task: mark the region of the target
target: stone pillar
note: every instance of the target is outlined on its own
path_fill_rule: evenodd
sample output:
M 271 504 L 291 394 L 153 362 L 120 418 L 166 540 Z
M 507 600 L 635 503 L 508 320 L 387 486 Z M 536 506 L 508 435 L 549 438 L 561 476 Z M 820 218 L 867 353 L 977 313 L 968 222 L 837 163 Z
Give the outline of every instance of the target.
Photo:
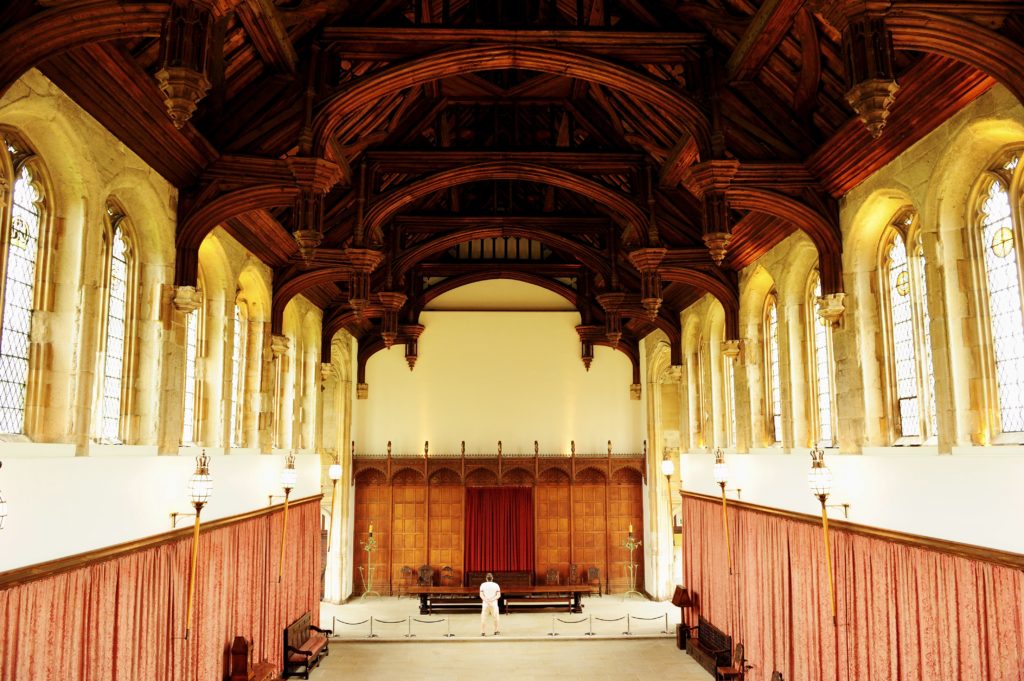
M 180 448 L 184 414 L 184 381 L 187 335 L 186 316 L 201 307 L 202 294 L 194 286 L 178 286 L 169 291 L 170 304 L 165 309 L 168 328 L 161 371 L 163 388 L 159 400 L 162 404 L 160 408 L 160 417 L 157 428 L 157 446 L 158 454 L 177 454 Z
M 270 348 L 272 354 L 274 366 L 273 371 L 274 376 L 272 398 L 273 402 L 271 411 L 272 415 L 270 427 L 274 435 L 272 447 L 286 448 L 290 445 L 284 441 L 285 434 L 284 427 L 284 416 L 283 412 L 284 404 L 284 379 L 286 354 L 290 346 L 290 339 L 283 335 L 273 335 L 271 339 Z
M 740 418 L 745 409 L 749 415 L 748 396 L 741 401 L 741 396 L 746 395 L 747 384 L 740 359 L 742 355 L 742 345 L 739 339 L 727 339 L 722 342 L 722 353 L 725 361 L 731 366 L 732 386 L 734 400 L 732 405 L 733 415 L 736 421 L 735 440 L 732 447 L 738 452 L 745 452 L 749 450 L 749 432 L 740 425 L 748 422 Z M 727 423 L 725 427 L 730 428 L 731 424 Z M 729 400 L 728 393 L 724 399 Z M 727 392 L 730 386 L 725 386 Z

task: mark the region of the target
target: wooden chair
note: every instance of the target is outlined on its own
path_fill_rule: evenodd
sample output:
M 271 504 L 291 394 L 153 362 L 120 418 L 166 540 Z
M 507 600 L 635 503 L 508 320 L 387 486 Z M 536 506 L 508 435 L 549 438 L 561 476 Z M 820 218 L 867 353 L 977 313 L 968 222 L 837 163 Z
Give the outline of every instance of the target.
M 398 596 L 399 598 L 408 591 L 408 587 L 412 586 L 411 582 L 412 582 L 414 572 L 412 568 L 406 565 L 402 567 L 400 571 L 401 577 L 401 582 Z
M 557 568 L 549 568 L 546 573 L 545 584 L 548 585 L 560 585 L 560 576 Z
M 778 671 L 774 671 L 771 677 L 771 681 L 784 681 L 782 673 Z
M 729 681 L 734 679 L 738 681 L 742 681 L 746 670 L 750 668 L 746 663 L 743 644 L 737 643 L 735 647 L 735 651 L 732 657 L 732 664 L 727 667 L 716 667 L 716 679 L 719 681 Z
M 417 586 L 424 587 L 433 586 L 433 580 L 434 570 L 431 566 L 424 564 L 419 567 L 417 572 L 418 576 L 417 582 Z
M 599 568 L 597 567 L 589 567 L 587 570 L 587 583 L 592 586 L 597 586 L 596 594 L 601 597 L 601 584 Z
M 579 579 L 578 572 L 578 566 L 575 564 L 571 564 L 569 567 L 569 573 L 568 577 L 567 584 L 574 585 L 578 584 Z
M 454 578 L 454 572 L 452 567 L 447 565 L 442 567 L 440 581 L 441 579 L 441 585 L 446 586 L 451 586 Z

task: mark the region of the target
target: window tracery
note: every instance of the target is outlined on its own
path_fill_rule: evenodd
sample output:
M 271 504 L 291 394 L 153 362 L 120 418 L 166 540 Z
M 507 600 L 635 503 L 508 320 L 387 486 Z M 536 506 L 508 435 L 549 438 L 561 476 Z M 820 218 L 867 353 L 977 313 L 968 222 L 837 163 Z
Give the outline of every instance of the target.
M 197 391 L 198 343 L 198 332 L 200 308 L 196 308 L 185 315 L 186 336 L 185 353 L 185 370 L 183 390 L 184 398 L 182 444 L 188 446 L 196 443 L 196 413 Z
M 98 437 L 105 442 L 121 442 L 122 398 L 125 383 L 126 349 L 129 336 L 128 332 L 129 314 L 130 247 L 124 231 L 124 216 L 114 205 L 107 205 L 107 216 L 110 229 L 110 236 L 107 281 L 106 317 L 105 321 L 100 393 L 100 419 Z
M 779 330 L 777 304 L 775 294 L 768 296 L 765 307 L 764 320 L 764 331 L 766 362 L 765 360 L 766 374 L 765 381 L 769 411 L 768 435 L 773 443 L 781 443 L 782 439 L 781 383 L 780 372 Z
M 835 394 L 831 330 L 831 324 L 816 313 L 817 301 L 822 295 L 820 276 L 816 271 L 812 275 L 808 305 L 809 315 L 808 322 L 812 344 L 811 350 L 812 360 L 810 364 L 815 395 L 814 412 L 814 441 L 823 447 L 836 447 L 836 415 L 833 407 Z
M 244 302 L 240 301 L 234 305 L 233 334 L 230 428 L 230 442 L 232 447 L 244 447 L 242 433 L 243 425 L 242 410 L 244 402 L 244 391 L 245 371 L 243 359 L 246 355 L 244 344 L 246 340 L 245 325 Z

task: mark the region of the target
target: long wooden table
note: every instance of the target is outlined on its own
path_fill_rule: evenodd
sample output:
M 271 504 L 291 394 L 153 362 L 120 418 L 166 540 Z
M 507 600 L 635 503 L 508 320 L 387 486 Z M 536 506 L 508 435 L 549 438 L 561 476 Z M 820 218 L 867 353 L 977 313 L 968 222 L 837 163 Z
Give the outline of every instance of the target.
M 507 601 L 511 599 L 520 604 L 529 605 L 529 600 L 535 600 L 537 606 L 541 606 L 559 596 L 565 597 L 569 612 L 579 613 L 583 610 L 582 596 L 595 593 L 595 587 L 588 584 L 572 585 L 511 586 L 503 588 L 499 601 L 499 611 L 506 614 L 508 605 Z M 479 586 L 433 586 L 425 587 L 417 586 L 408 588 L 408 594 L 420 596 L 420 614 L 430 614 L 436 609 L 480 605 Z

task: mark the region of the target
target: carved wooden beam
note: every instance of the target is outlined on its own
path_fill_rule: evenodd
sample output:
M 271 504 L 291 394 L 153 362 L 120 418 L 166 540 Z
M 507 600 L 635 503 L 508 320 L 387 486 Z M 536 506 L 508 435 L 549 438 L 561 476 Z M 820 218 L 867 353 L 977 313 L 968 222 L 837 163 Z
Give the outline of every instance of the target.
M 426 172 L 494 161 L 502 161 L 513 163 L 550 165 L 564 170 L 597 175 L 638 172 L 644 160 L 643 153 L 604 152 L 546 151 L 501 152 L 489 151 L 465 151 L 373 150 L 366 153 L 366 159 L 372 170 L 388 173 L 422 174 Z
M 639 63 L 674 63 L 697 58 L 695 50 L 707 43 L 704 33 L 690 33 L 655 31 L 649 32 L 629 32 L 600 29 L 594 30 L 530 30 L 432 27 L 398 28 L 361 27 L 328 27 L 323 30 L 322 41 L 332 43 L 332 48 L 340 57 L 357 60 L 392 61 L 444 47 L 466 46 L 487 43 L 500 43 L 569 49 Z
M 236 9 L 237 14 L 245 28 L 256 50 L 267 65 L 280 72 L 295 73 L 297 61 L 297 55 L 283 23 L 279 12 L 271 0 L 241 0 Z
M 765 0 L 758 9 L 745 30 L 737 46 L 730 57 L 726 67 L 728 81 L 748 81 L 754 78 L 790 30 L 798 13 L 804 6 L 806 0 Z
M 408 233 L 441 233 L 461 230 L 469 228 L 489 228 L 496 229 L 516 227 L 570 234 L 582 234 L 605 233 L 614 225 L 608 217 L 581 217 L 558 215 L 476 215 L 456 214 L 448 216 L 403 214 L 395 217 L 392 223 L 402 231 Z

